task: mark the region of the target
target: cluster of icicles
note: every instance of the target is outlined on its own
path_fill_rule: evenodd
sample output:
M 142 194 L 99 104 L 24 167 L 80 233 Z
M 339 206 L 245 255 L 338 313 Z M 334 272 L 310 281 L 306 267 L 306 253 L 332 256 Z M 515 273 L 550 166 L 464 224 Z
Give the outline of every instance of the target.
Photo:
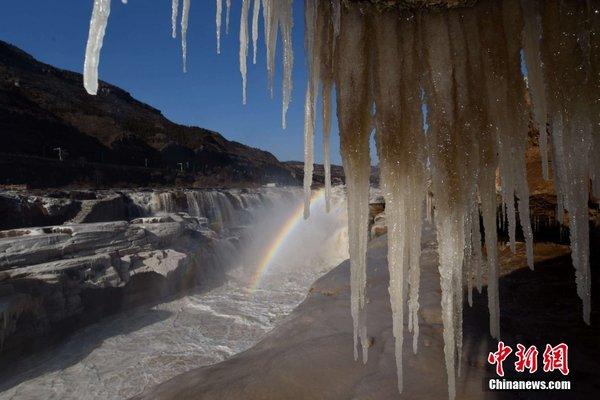
M 455 366 L 461 366 L 463 287 L 468 286 L 468 302 L 472 301 L 473 286 L 481 292 L 486 264 L 491 336 L 500 338 L 496 212 L 500 205 L 508 220 L 510 247 L 515 251 L 517 213 L 525 240 L 528 266 L 533 269 L 533 246 L 525 156 L 530 124 L 538 131 L 544 178 L 553 177 L 557 191 L 559 222 L 567 211 L 578 296 L 583 300 L 583 319 L 590 324 L 590 282 L 588 204 L 590 181 L 595 195 L 600 196 L 600 16 L 597 1 L 553 0 L 481 0 L 473 7 L 447 10 L 443 12 L 380 10 L 367 3 L 332 0 L 305 0 L 306 45 L 309 74 L 305 104 L 305 192 L 309 205 L 313 162 L 313 141 L 320 95 L 322 99 L 323 139 L 327 203 L 330 195 L 329 143 L 333 93 L 335 88 L 342 155 L 347 183 L 351 266 L 351 311 L 354 322 L 355 359 L 361 344 L 363 361 L 367 362 L 368 344 L 366 317 L 366 269 L 370 161 L 369 138 L 375 132 L 388 224 L 390 286 L 399 388 L 402 392 L 402 352 L 406 302 L 408 328 L 413 334 L 413 350 L 417 352 L 421 237 L 423 203 L 433 194 L 441 279 L 444 347 L 450 399 L 455 397 Z M 284 72 L 283 124 L 290 99 L 293 56 L 291 41 L 292 0 L 254 0 L 252 18 L 253 59 L 255 63 L 260 9 L 262 5 L 271 91 L 278 31 L 282 35 Z M 110 0 L 95 0 L 85 63 L 85 86 L 91 94 L 96 93 L 99 54 L 110 8 Z M 250 0 L 242 0 L 240 35 L 240 69 L 243 79 L 243 99 L 245 103 Z M 181 29 L 184 65 L 190 0 L 183 0 Z M 220 48 L 222 0 L 216 0 L 217 52 Z M 175 33 L 179 1 L 173 0 L 173 37 Z M 497 204 L 496 184 L 499 176 L 502 203 Z M 227 0 L 227 27 L 231 2 Z M 480 232 L 480 217 L 485 231 Z
M 267 64 L 271 97 L 273 96 L 273 87 L 275 67 L 275 57 L 278 35 L 280 35 L 283 47 L 282 124 L 284 129 L 286 125 L 286 115 L 291 100 L 292 86 L 293 51 L 292 42 L 292 29 L 293 25 L 292 10 L 293 0 L 254 0 L 252 14 L 253 63 L 256 63 L 259 20 L 260 12 L 262 7 Z M 100 55 L 111 7 L 111 0 L 94 0 L 84 64 L 84 86 L 89 94 L 96 95 L 98 88 L 98 71 Z M 191 4 L 191 0 L 183 0 L 180 7 L 180 0 L 171 0 L 172 4 L 171 22 L 172 26 L 172 37 L 176 39 L 177 31 L 177 22 L 181 8 L 180 26 L 181 30 L 181 41 L 183 64 L 183 71 L 187 73 L 187 33 Z M 246 90 L 247 62 L 249 35 L 248 24 L 251 0 L 242 0 L 242 8 L 239 39 L 240 43 L 240 71 L 242 75 L 243 89 L 242 100 L 246 104 Z M 223 0 L 216 0 L 216 25 L 217 53 L 220 53 L 223 6 Z M 225 33 L 229 34 L 231 0 L 226 0 Z M 127 0 L 121 2 L 127 5 Z

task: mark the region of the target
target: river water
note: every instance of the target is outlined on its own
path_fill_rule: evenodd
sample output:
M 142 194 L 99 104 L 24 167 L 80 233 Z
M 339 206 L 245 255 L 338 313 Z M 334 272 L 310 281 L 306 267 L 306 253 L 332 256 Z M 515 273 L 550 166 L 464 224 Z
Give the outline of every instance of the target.
M 331 213 L 325 213 L 323 199 L 317 199 L 311 208 L 312 216 L 309 220 L 291 221 L 293 208 L 283 213 L 272 213 L 273 218 L 265 218 L 257 223 L 256 236 L 263 239 L 250 244 L 240 264 L 229 272 L 225 283 L 215 288 L 154 306 L 138 308 L 104 319 L 77 332 L 55 347 L 20 360 L 8 381 L 0 382 L 0 399 L 126 399 L 176 375 L 197 367 L 217 363 L 254 345 L 279 323 L 304 299 L 312 283 L 347 257 L 347 238 L 345 205 L 342 196 L 338 196 Z M 261 252 L 272 252 L 264 274 L 257 274 L 258 265 L 246 265 L 245 260 L 262 260 Z M 289 229 L 282 233 L 281 229 L 287 224 Z M 273 249 L 273 243 L 278 243 L 277 249 Z

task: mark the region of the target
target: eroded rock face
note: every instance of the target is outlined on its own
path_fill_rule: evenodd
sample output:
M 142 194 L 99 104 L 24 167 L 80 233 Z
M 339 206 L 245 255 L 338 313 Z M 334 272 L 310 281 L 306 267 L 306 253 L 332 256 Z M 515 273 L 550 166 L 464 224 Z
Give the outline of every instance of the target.
M 107 315 L 129 307 L 161 300 L 169 296 L 180 294 L 204 284 L 209 280 L 223 278 L 227 268 L 234 264 L 240 248 L 248 238 L 248 228 L 257 214 L 265 212 L 276 203 L 291 204 L 300 192 L 295 188 L 263 188 L 252 190 L 196 190 L 168 189 L 151 191 L 117 190 L 88 192 L 61 190 L 44 192 L 21 190 L 4 191 L 0 195 L 12 208 L 3 215 L 14 215 L 10 223 L 12 229 L 0 230 L 0 364 L 7 354 L 34 347 L 44 339 L 53 339 Z M 51 216 L 56 217 L 56 224 L 42 224 Z M 43 218 L 31 218 L 33 206 Z M 74 209 L 72 213 L 58 212 L 64 209 Z
M 34 226 L 60 224 L 69 219 L 74 217 L 81 209 L 80 201 L 67 198 L 37 197 L 39 196 L 24 196 L 17 193 L 6 192 L 0 194 L 0 214 L 2 217 L 0 220 L 0 229 L 6 229 L 30 226 Z
M 158 299 L 198 285 L 214 271 L 225 267 L 218 265 L 216 254 L 220 239 L 206 227 L 206 220 L 182 214 L 164 214 L 155 218 L 143 218 L 128 222 L 123 221 L 99 223 L 75 224 L 3 231 L 0 232 L 0 337 L 4 351 L 15 349 L 46 332 L 63 331 L 122 308 Z

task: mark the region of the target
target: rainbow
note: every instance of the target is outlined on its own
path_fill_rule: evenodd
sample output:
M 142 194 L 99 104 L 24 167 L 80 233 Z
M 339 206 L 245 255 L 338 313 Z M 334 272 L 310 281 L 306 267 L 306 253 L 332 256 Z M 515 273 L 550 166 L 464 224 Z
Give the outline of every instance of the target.
M 304 203 L 302 202 L 281 227 L 272 243 L 268 247 L 265 256 L 260 261 L 255 271 L 250 280 L 249 288 L 251 292 L 255 292 L 260 285 L 263 278 L 271 265 L 273 260 L 278 253 L 280 249 L 294 229 L 303 219 Z M 311 206 L 314 202 L 324 200 L 324 190 L 319 190 L 312 193 Z

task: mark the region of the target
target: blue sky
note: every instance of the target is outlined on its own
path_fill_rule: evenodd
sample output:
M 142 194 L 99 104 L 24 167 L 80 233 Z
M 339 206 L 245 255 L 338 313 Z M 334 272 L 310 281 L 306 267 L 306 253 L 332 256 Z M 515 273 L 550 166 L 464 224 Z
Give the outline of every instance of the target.
M 166 117 L 177 123 L 200 126 L 220 132 L 227 138 L 273 152 L 281 160 L 301 160 L 303 156 L 303 109 L 306 75 L 303 36 L 303 1 L 296 0 L 294 8 L 294 46 L 295 54 L 293 99 L 288 114 L 288 126 L 286 130 L 281 129 L 281 63 L 277 64 L 275 96 L 272 100 L 268 93 L 261 19 L 258 60 L 253 66 L 249 56 L 248 79 L 248 103 L 244 107 L 241 102 L 241 79 L 239 71 L 238 45 L 241 0 L 232 0 L 231 21 L 229 36 L 222 35 L 221 54 L 216 55 L 215 22 L 215 0 L 192 0 L 188 36 L 188 74 L 183 74 L 182 69 L 180 38 L 171 39 L 171 0 L 130 0 L 126 6 L 119 0 L 112 0 L 112 10 L 101 56 L 100 78 L 125 89 L 135 97 L 161 110 Z M 93 0 L 23 0 L 4 2 L 0 16 L 0 38 L 21 48 L 40 60 L 58 67 L 81 72 Z M 337 125 L 334 121 L 332 140 L 332 161 L 340 164 Z M 320 127 L 316 140 L 316 162 L 322 161 Z

